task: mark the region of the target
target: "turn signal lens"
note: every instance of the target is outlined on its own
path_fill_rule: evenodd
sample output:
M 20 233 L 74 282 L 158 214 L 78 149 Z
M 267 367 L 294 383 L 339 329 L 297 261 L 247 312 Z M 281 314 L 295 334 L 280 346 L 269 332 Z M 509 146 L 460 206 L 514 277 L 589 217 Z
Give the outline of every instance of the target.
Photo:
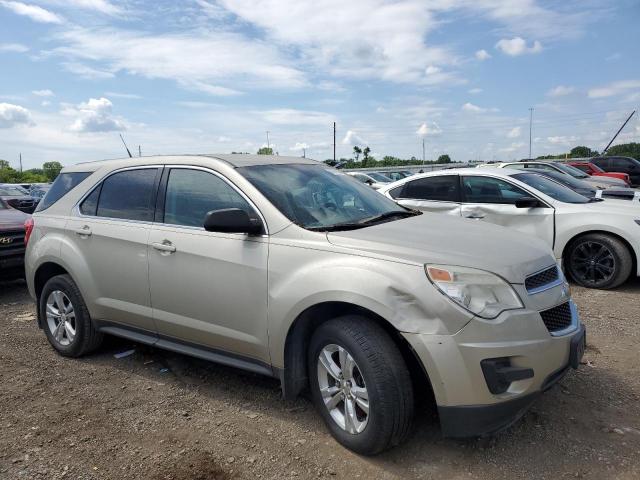
M 447 282 L 453 282 L 453 276 L 449 271 L 434 267 L 428 266 L 427 269 L 429 277 L 434 281 Z

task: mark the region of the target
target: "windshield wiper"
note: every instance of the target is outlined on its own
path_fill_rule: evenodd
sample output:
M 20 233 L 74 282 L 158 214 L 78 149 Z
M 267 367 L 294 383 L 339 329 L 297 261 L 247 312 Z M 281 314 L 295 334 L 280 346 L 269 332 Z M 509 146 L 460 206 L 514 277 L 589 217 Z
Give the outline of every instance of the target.
M 399 216 L 406 217 L 418 215 L 421 213 L 413 210 L 407 210 L 405 211 L 391 211 L 375 216 L 361 220 L 358 224 L 370 225 L 376 223 Z
M 365 228 L 367 225 L 360 223 L 347 222 L 343 223 L 340 223 L 332 225 L 324 226 L 310 227 L 306 227 L 309 231 L 327 232 L 334 231 L 353 230 L 363 228 Z

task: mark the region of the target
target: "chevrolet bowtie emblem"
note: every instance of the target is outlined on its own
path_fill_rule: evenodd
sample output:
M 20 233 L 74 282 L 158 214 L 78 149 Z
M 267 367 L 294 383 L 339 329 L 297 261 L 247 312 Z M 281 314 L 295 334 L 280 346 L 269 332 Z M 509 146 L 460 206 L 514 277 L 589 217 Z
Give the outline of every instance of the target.
M 9 244 L 13 242 L 13 238 L 11 237 L 0 237 L 0 244 L 4 245 Z

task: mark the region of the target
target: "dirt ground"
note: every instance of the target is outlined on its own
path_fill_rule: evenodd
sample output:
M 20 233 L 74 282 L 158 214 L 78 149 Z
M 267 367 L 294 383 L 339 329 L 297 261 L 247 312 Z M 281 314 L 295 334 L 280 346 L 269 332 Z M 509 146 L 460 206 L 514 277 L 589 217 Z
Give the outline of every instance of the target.
M 281 478 L 454 479 L 551 479 L 574 478 L 597 479 L 640 479 L 640 281 L 636 281 L 614 292 L 574 289 L 574 295 L 589 333 L 584 365 L 543 396 L 523 419 L 504 433 L 491 438 L 462 441 L 442 440 L 433 409 L 419 406 L 413 434 L 406 444 L 375 458 L 360 457 L 341 447 L 330 437 L 309 401 L 282 402 L 277 381 L 117 339 L 109 339 L 97 353 L 77 361 L 57 356 L 36 324 L 34 307 L 22 282 L 0 283 L 0 479 L 277 479 Z M 117 360 L 113 354 L 135 348 L 135 354 Z

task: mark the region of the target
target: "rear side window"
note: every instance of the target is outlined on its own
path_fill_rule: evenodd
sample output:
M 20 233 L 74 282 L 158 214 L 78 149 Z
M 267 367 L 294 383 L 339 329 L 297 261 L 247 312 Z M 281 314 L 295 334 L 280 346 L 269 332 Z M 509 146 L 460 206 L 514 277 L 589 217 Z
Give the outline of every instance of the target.
M 422 200 L 460 202 L 459 185 L 459 177 L 456 175 L 446 175 L 442 176 L 428 177 L 414 180 L 406 183 L 399 198 Z
M 591 169 L 590 170 L 589 166 L 580 164 L 575 164 L 577 165 L 572 165 L 573 167 L 578 169 L 586 173 L 590 173 Z
M 71 172 L 69 173 L 63 173 L 59 174 L 44 197 L 37 206 L 36 211 L 41 211 L 46 209 L 55 203 L 89 176 L 93 172 Z
M 143 169 L 129 170 L 116 173 L 108 177 L 97 187 L 91 193 L 83 202 L 80 207 L 81 213 L 101 217 L 115 218 L 142 221 L 153 221 L 156 186 L 156 177 L 159 169 Z
M 470 176 L 463 177 L 463 181 L 466 203 L 514 204 L 517 200 L 531 197 L 531 195 L 518 187 L 500 179 L 489 177 Z

